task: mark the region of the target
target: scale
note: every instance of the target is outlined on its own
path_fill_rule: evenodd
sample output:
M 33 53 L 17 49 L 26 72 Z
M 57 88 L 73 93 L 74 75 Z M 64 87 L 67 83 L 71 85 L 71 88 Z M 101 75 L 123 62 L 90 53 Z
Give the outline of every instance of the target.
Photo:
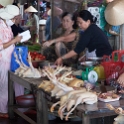
M 90 83 L 94 83 L 92 84 L 96 83 L 97 79 L 98 81 L 98 74 L 92 69 L 95 67 L 86 67 L 86 70 L 82 72 L 82 79 L 88 81 Z
M 96 83 L 98 79 L 98 75 L 96 71 L 94 71 L 94 66 L 99 64 L 98 60 L 99 61 L 102 60 L 102 57 L 90 57 L 89 56 L 88 61 L 81 62 L 81 66 L 82 65 L 86 67 L 85 69 L 86 70 L 82 72 L 82 78 L 85 82 L 85 80 L 89 82 L 90 83 L 95 84 Z

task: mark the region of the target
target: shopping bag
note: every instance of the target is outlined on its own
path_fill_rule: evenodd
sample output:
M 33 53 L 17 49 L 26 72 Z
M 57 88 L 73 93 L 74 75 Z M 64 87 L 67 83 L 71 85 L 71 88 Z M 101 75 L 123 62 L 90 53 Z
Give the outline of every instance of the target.
M 27 59 L 28 57 L 28 48 L 25 46 L 16 46 L 12 54 L 11 59 L 11 64 L 10 69 L 12 72 L 16 72 L 15 71 L 18 67 L 19 69 L 19 65 L 16 61 L 15 56 L 14 58 L 14 53 L 16 53 L 20 62 L 22 61 L 25 65 L 29 66 Z

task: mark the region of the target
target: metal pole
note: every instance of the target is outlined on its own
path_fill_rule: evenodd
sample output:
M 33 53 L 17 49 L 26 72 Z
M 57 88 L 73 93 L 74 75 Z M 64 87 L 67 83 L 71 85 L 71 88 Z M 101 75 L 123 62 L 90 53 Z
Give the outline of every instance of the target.
M 40 0 L 37 0 L 37 4 L 38 16 L 40 20 Z
M 79 10 L 79 11 L 83 10 L 87 10 L 87 2 L 88 4 L 87 0 L 82 0 L 81 3 Z
M 50 28 L 51 40 L 53 37 L 53 20 L 54 10 L 53 12 L 54 6 L 54 0 L 50 0 L 51 4 L 51 17 Z
M 119 50 L 122 50 L 122 26 L 121 24 L 120 28 L 119 41 Z

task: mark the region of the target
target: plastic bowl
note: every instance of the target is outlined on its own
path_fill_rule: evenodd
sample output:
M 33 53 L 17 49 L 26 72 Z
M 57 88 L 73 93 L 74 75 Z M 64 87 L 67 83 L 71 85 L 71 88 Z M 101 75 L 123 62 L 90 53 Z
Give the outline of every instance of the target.
M 23 95 L 16 97 L 16 100 L 17 104 L 25 107 L 31 107 L 35 106 L 34 96 L 31 94 L 27 94 L 29 95 Z
M 32 64 L 34 68 L 38 68 L 39 67 L 39 63 L 41 62 L 33 61 L 32 60 Z

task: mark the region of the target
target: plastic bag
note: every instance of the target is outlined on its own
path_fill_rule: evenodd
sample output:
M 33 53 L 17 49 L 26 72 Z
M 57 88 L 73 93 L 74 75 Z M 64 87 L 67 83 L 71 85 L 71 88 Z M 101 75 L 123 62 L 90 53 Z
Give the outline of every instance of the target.
M 28 66 L 29 66 L 27 59 L 28 57 L 28 48 L 25 46 L 16 46 L 12 54 L 11 60 L 11 64 L 10 69 L 12 72 L 15 72 L 16 69 L 19 68 L 19 64 L 15 61 L 14 53 L 16 52 L 16 54 L 17 54 L 20 61 L 23 61 L 24 64 Z
M 99 9 L 100 11 L 100 28 L 104 31 L 105 31 L 105 27 L 106 23 L 107 23 L 105 19 L 104 12 L 106 8 L 103 4 Z
M 120 26 L 111 26 L 109 30 L 109 33 L 113 35 L 119 35 L 120 31 Z

